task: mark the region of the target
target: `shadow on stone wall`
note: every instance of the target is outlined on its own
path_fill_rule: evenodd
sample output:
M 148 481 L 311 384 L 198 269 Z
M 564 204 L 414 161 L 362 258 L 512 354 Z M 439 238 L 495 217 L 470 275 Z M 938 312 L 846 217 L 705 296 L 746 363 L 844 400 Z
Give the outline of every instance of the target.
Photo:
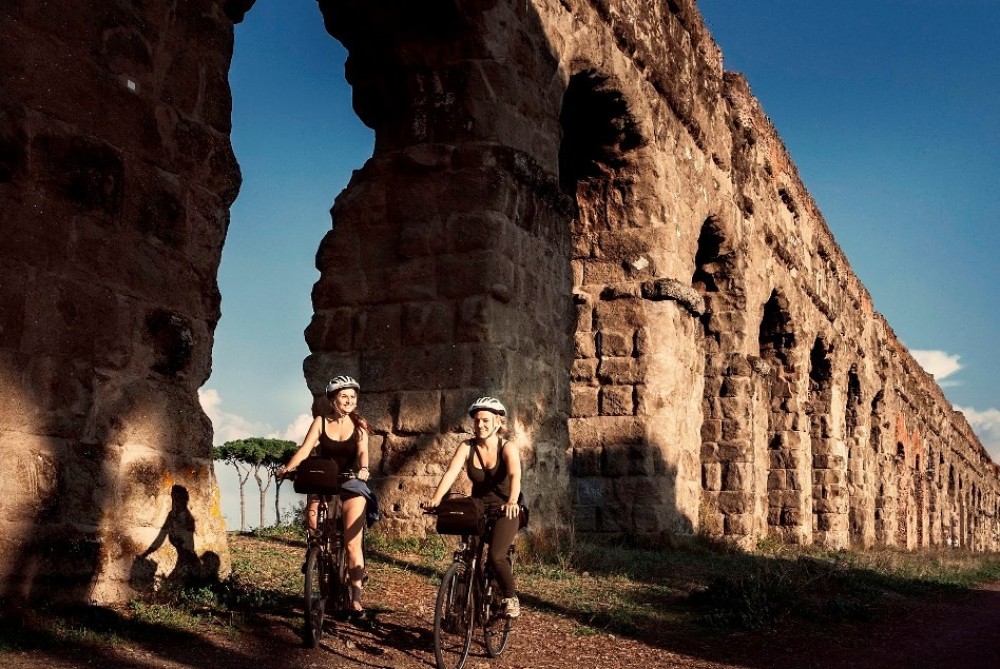
M 150 546 L 135 558 L 130 572 L 129 583 L 132 588 L 140 592 L 150 591 L 157 585 L 169 587 L 175 587 L 198 582 L 212 582 L 218 580 L 220 565 L 219 555 L 212 551 L 206 551 L 200 558 L 194 549 L 196 521 L 188 506 L 189 496 L 187 489 L 180 485 L 173 485 L 171 492 L 172 505 L 162 528 Z M 167 540 L 176 552 L 176 560 L 169 574 L 164 577 L 161 583 L 157 584 L 155 578 L 160 564 L 150 556 L 161 548 Z

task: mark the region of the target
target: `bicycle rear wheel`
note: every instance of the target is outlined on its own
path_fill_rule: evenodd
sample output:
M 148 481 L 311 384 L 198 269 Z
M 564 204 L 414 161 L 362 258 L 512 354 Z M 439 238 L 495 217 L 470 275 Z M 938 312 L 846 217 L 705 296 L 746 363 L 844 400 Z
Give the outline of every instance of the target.
M 466 661 L 471 646 L 474 612 L 469 590 L 469 580 L 465 565 L 460 563 L 454 563 L 446 570 L 437 596 L 434 615 L 434 649 L 438 669 L 461 669 Z
M 327 595 L 325 565 L 320 548 L 312 545 L 308 550 L 306 560 L 304 595 L 305 623 L 303 636 L 305 645 L 310 648 L 317 647 L 323 632 L 324 617 Z
M 483 621 L 484 637 L 484 643 L 488 656 L 495 659 L 506 649 L 512 626 L 512 619 L 499 614 L 502 608 L 501 601 L 503 597 L 499 584 L 495 578 L 491 577 L 487 588 L 488 600 L 484 612 L 487 618 Z

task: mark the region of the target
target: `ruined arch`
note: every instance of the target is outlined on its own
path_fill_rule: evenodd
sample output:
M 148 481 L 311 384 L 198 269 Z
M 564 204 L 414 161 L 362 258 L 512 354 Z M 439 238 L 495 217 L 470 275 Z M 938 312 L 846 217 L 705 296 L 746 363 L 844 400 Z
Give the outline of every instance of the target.
M 873 537 L 873 525 L 871 515 L 873 504 L 873 495 L 867 494 L 867 481 L 874 458 L 870 458 L 866 442 L 865 427 L 869 428 L 868 421 L 869 417 L 862 410 L 863 402 L 861 381 L 856 363 L 849 368 L 846 381 L 845 424 L 846 467 L 846 484 L 849 501 L 849 511 L 848 526 L 850 543 L 854 545 L 870 545 Z
M 839 547 L 847 519 L 845 480 L 846 466 L 844 455 L 840 450 L 832 416 L 833 406 L 833 375 L 832 346 L 828 345 L 822 336 L 817 336 L 810 350 L 809 387 L 807 410 L 810 422 L 809 437 L 811 460 L 811 509 L 813 540 L 821 545 Z
M 804 451 L 806 433 L 802 418 L 798 387 L 799 381 L 795 359 L 796 335 L 787 298 L 775 288 L 763 308 L 758 337 L 760 359 L 769 365 L 769 376 L 765 394 L 767 410 L 767 509 L 768 533 L 783 540 L 804 543 L 812 538 L 808 536 L 806 512 L 810 487 L 808 459 Z
M 614 179 L 616 173 L 620 179 L 629 161 L 628 155 L 646 142 L 620 88 L 610 76 L 600 73 L 596 69 L 588 68 L 575 73 L 569 78 L 563 98 L 559 119 L 562 130 L 562 140 L 559 147 L 558 164 L 560 186 L 567 195 L 579 199 L 588 199 L 588 193 L 578 193 L 582 182 L 593 181 L 606 189 L 627 186 L 627 181 Z
M 664 335 L 669 326 L 657 314 L 678 308 L 662 304 L 657 263 L 651 254 L 654 233 L 644 221 L 638 190 L 648 189 L 649 169 L 644 148 L 649 144 L 634 117 L 621 83 L 614 77 L 586 67 L 569 77 L 559 116 L 563 135 L 559 150 L 559 179 L 561 190 L 573 199 L 572 241 L 573 291 L 577 312 L 574 361 L 571 372 L 573 469 L 577 491 L 586 491 L 575 511 L 577 527 L 586 532 L 693 532 L 697 522 L 697 497 L 693 490 L 699 481 L 695 443 L 683 448 L 666 434 L 678 431 L 667 426 L 675 417 L 664 414 L 665 396 L 676 391 L 662 383 L 662 377 L 653 366 L 663 358 L 662 346 L 673 346 Z M 689 314 L 679 323 L 681 339 L 697 334 Z

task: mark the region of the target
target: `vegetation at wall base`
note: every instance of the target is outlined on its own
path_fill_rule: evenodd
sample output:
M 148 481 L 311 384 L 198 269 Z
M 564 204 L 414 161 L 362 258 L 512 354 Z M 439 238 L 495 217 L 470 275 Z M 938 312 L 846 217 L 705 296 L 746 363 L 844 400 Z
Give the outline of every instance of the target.
M 804 630 L 880 619 L 903 597 L 921 597 L 960 592 L 981 582 L 1000 580 L 1000 555 L 945 551 L 914 553 L 888 550 L 836 551 L 763 545 L 753 552 L 743 552 L 695 537 L 661 541 L 625 541 L 619 537 L 600 540 L 563 534 L 525 537 L 518 544 L 517 568 L 521 601 L 529 609 L 554 614 L 572 621 L 575 636 L 619 635 L 653 643 L 667 634 L 684 642 L 749 631 L 764 634 L 793 625 Z M 304 535 L 299 525 L 286 525 L 230 535 L 232 573 L 221 581 L 175 588 L 165 586 L 119 607 L 97 607 L 9 609 L 0 624 L 0 652 L 22 652 L 34 649 L 104 647 L 175 639 L 179 644 L 197 634 L 238 635 L 253 628 L 256 620 L 277 620 L 294 629 L 300 624 Z M 370 608 L 390 610 L 426 604 L 456 545 L 454 537 L 396 539 L 373 532 L 366 539 L 367 566 L 372 578 L 365 595 Z

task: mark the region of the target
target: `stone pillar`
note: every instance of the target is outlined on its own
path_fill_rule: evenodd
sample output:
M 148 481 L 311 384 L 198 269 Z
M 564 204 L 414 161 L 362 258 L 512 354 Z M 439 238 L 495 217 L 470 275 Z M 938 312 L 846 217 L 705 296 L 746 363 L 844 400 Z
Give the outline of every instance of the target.
M 375 154 L 336 200 L 332 226 L 316 257 L 321 276 L 313 291 L 314 318 L 306 333 L 311 352 L 304 369 L 311 390 L 319 396 L 328 377 L 340 373 L 356 375 L 362 384 L 361 410 L 375 426 L 374 455 L 390 482 L 380 487 L 389 517 L 382 526 L 391 533 L 423 533 L 427 521 L 416 505 L 428 497 L 451 453 L 471 428 L 465 409 L 479 395 L 496 395 L 507 405 L 524 466 L 524 491 L 533 513 L 533 526 L 565 527 L 570 519 L 566 416 L 570 409 L 569 373 L 573 352 L 570 252 L 572 200 L 561 192 L 556 176 L 561 90 L 550 88 L 556 67 L 532 15 L 508 5 L 465 7 L 441 0 L 424 3 L 320 1 L 329 31 L 348 47 L 347 77 L 354 90 L 354 106 L 362 120 L 376 131 Z M 515 39 L 501 27 L 524 22 L 525 28 Z M 519 61 L 515 77 L 509 58 Z
M 241 180 L 229 141 L 230 99 L 227 79 L 235 22 L 243 17 L 239 2 L 163 2 L 91 4 L 71 11 L 64 3 L 12 2 L 0 7 L 0 230 L 0 482 L 0 596 L 105 602 L 125 600 L 133 590 L 150 586 L 156 576 L 179 580 L 226 573 L 228 553 L 211 458 L 212 432 L 196 393 L 209 375 L 212 335 L 220 313 L 216 274 L 230 207 Z

